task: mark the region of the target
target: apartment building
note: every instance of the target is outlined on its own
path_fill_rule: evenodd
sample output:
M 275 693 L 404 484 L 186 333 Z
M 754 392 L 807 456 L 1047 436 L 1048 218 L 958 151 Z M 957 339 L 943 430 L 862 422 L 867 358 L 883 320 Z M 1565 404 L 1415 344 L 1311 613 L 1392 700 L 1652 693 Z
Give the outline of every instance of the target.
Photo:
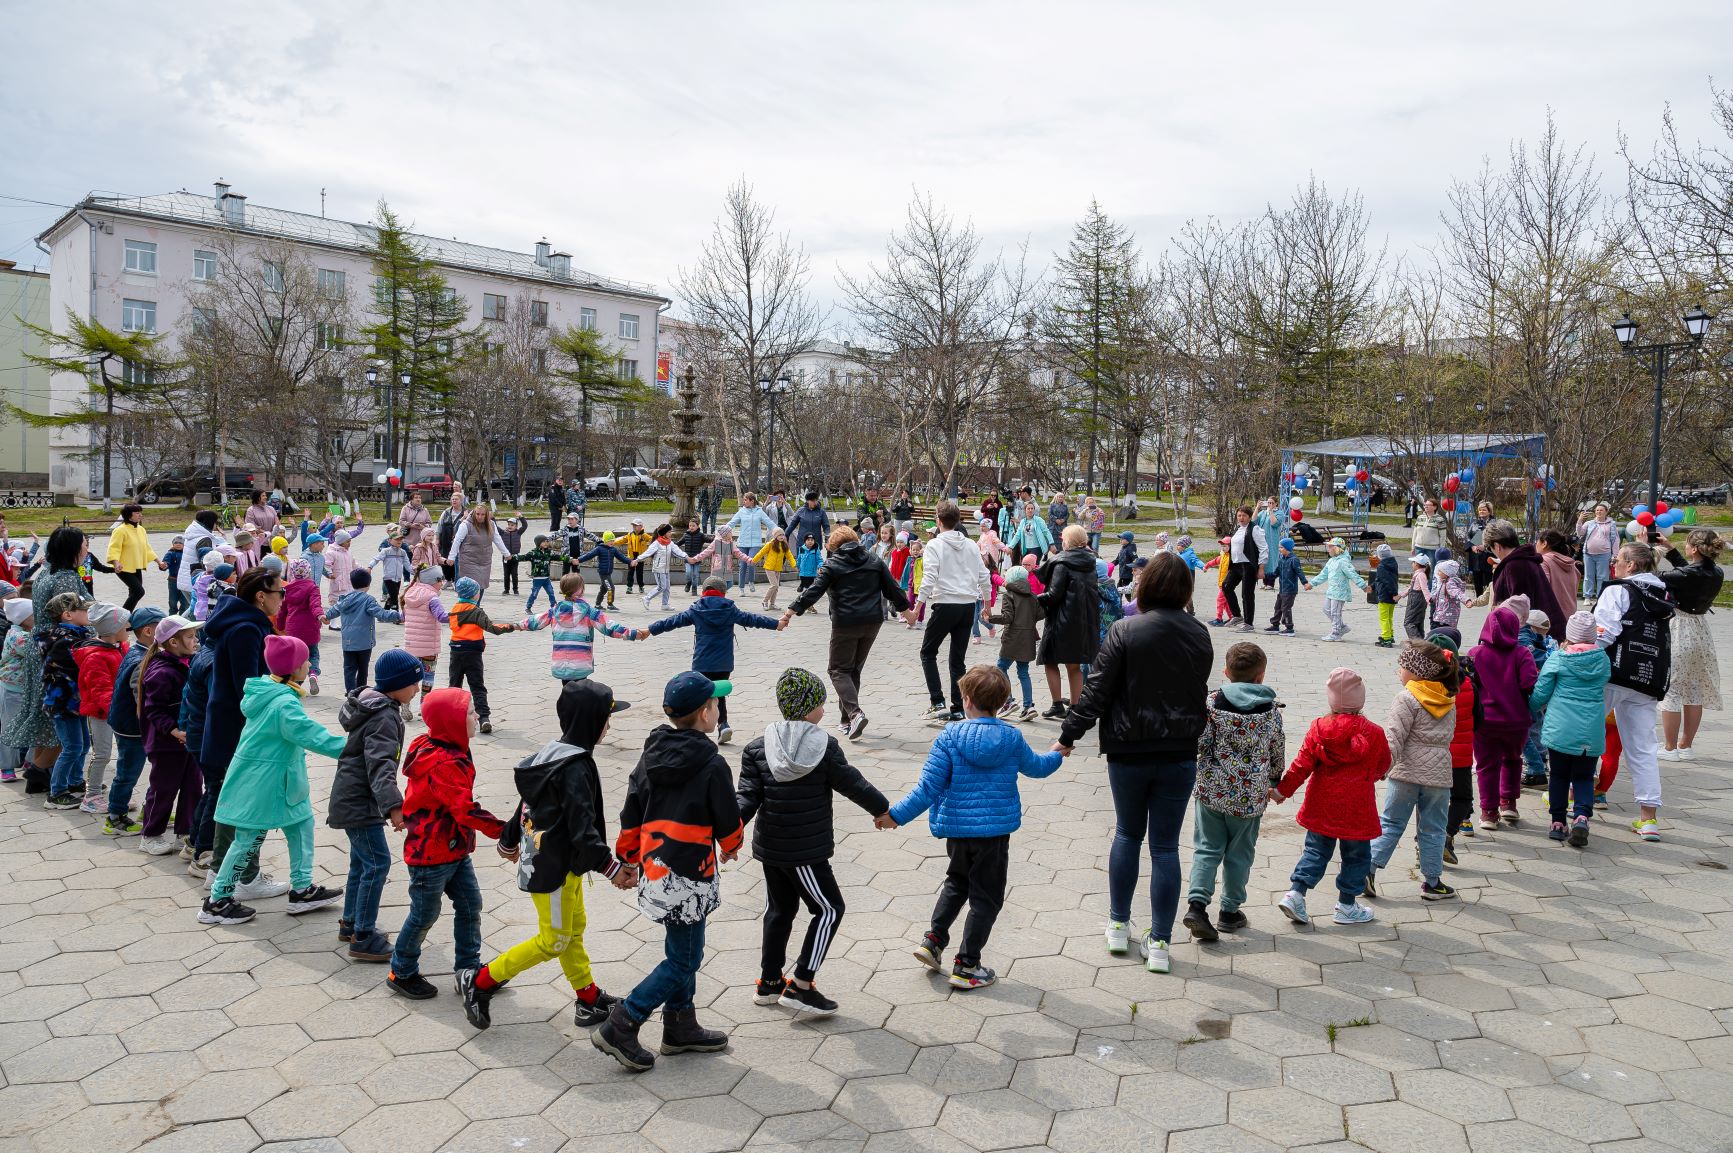
M 50 373 L 31 363 L 28 357 L 48 354 L 43 341 L 25 326 L 46 327 L 50 322 L 48 273 L 18 268 L 12 260 L 0 260 L 0 402 L 34 414 L 48 413 Z M 36 492 L 47 488 L 49 432 L 11 415 L 10 408 L 0 419 L 0 490 Z
M 189 294 L 216 276 L 219 250 L 244 250 L 248 238 L 291 246 L 318 270 L 319 285 L 352 301 L 358 325 L 365 323 L 375 277 L 367 252 L 378 236 L 374 225 L 255 205 L 220 181 L 209 195 L 183 191 L 138 197 L 91 193 L 58 219 L 38 238 L 50 253 L 48 313 L 60 328 L 68 311 L 117 330 L 166 333 L 172 351 L 175 335 L 196 321 Z M 618 353 L 621 375 L 654 380 L 660 313 L 671 303 L 651 285 L 606 277 L 573 267 L 571 254 L 543 240 L 524 253 L 417 233 L 412 240 L 441 269 L 451 288 L 466 303 L 470 327 L 503 320 L 510 302 L 527 302 L 534 324 L 556 330 L 569 325 L 601 331 Z M 88 429 L 56 429 L 48 438 L 46 469 L 51 490 L 86 497 L 100 492 L 100 465 L 89 458 Z M 445 471 L 445 447 L 439 440 L 417 440 L 406 462 L 411 478 Z M 49 411 L 70 412 L 85 394 L 86 384 L 77 374 L 56 374 L 47 388 Z M 372 436 L 377 467 L 384 469 L 384 435 Z M 112 483 L 116 496 L 130 486 L 130 478 L 118 474 Z

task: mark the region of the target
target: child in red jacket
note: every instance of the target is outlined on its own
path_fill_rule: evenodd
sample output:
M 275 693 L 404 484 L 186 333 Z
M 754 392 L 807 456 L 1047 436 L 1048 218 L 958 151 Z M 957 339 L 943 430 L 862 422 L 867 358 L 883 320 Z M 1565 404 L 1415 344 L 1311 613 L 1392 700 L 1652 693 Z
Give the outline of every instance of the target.
M 454 911 L 455 975 L 459 995 L 464 995 L 481 966 L 481 894 L 471 860 L 477 830 L 497 840 L 505 823 L 477 803 L 472 792 L 476 773 L 469 749 L 470 738 L 478 731 L 479 721 L 467 690 L 448 688 L 435 690 L 423 698 L 422 716 L 428 730 L 411 743 L 402 770 L 406 780 L 402 807 L 406 833 L 404 859 L 409 871 L 409 911 L 394 947 L 387 982 L 390 990 L 414 999 L 427 999 L 437 995 L 434 986 L 419 974 L 419 960 L 424 937 L 440 916 L 442 895 L 451 897 Z
M 1383 728 L 1362 715 L 1366 689 L 1359 674 L 1341 666 L 1330 672 L 1325 687 L 1330 713 L 1313 722 L 1293 762 L 1279 784 L 1269 792 L 1270 801 L 1280 804 L 1312 778 L 1296 820 L 1307 831 L 1302 856 L 1291 877 L 1291 888 L 1279 902 L 1279 909 L 1294 923 L 1309 924 L 1304 894 L 1322 880 L 1326 867 L 1340 845 L 1341 862 L 1337 882 L 1339 898 L 1333 919 L 1336 924 L 1362 924 L 1374 920 L 1374 911 L 1358 902 L 1371 862 L 1371 841 L 1382 832 L 1374 786 L 1391 769 L 1392 757 Z
M 80 806 L 81 811 L 94 814 L 107 814 L 105 777 L 113 749 L 113 732 L 106 721 L 120 664 L 126 647 L 130 613 L 117 605 L 98 602 L 89 608 L 89 620 L 93 637 L 73 649 L 72 657 L 77 666 L 79 712 L 85 719 L 90 733 L 89 756 L 85 771 L 86 791 Z

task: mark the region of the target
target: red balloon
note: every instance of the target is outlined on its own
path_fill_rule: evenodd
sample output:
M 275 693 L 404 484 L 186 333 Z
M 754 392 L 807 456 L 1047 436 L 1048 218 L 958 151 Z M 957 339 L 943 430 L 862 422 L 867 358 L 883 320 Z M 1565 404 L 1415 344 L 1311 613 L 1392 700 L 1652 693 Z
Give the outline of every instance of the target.
M 1654 524 L 1655 518 L 1654 514 L 1648 511 L 1644 511 L 1635 517 L 1638 523 L 1644 527 L 1648 527 Z
M 1442 511 L 1449 512 L 1454 511 L 1456 501 L 1447 497 L 1440 500 L 1440 507 Z
M 1533 482 L 1534 489 L 1539 490 L 1543 490 L 1545 487 L 1545 481 L 1541 478 L 1536 478 Z
M 1667 513 L 1670 509 L 1670 505 L 1665 500 L 1655 502 L 1654 508 L 1654 512 L 1658 515 Z
M 402 482 L 400 477 L 388 477 L 387 480 L 389 486 L 395 487 L 400 486 Z
M 1290 511 L 1290 516 L 1291 520 L 1297 522 L 1303 519 L 1303 510 L 1295 509 Z
M 1369 471 L 1362 469 L 1355 473 L 1355 479 L 1360 483 L 1366 483 L 1369 479 Z
M 1459 490 L 1460 484 L 1460 478 L 1454 474 L 1452 474 L 1444 480 L 1444 487 L 1447 492 L 1453 493 Z

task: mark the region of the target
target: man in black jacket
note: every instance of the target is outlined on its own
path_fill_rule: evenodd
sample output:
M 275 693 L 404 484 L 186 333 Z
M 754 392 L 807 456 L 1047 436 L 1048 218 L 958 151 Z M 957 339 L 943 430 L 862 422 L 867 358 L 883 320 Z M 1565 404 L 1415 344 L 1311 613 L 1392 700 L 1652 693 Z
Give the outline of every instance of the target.
M 826 694 L 821 680 L 807 669 L 785 669 L 775 684 L 782 721 L 770 724 L 764 736 L 753 740 L 743 750 L 737 798 L 742 823 L 758 819 L 753 828 L 753 855 L 764 869 L 766 900 L 760 975 L 754 1002 L 828 1016 L 836 1011 L 836 1003 L 818 991 L 814 982 L 846 908 L 829 863 L 834 851 L 832 793 L 840 793 L 875 817 L 888 813 L 888 799 L 848 763 L 838 742 L 819 728 Z M 791 979 L 783 969 L 795 915 L 803 902 L 812 917 Z
M 538 933 L 490 961 L 464 989 L 466 1015 L 477 1028 L 489 1027 L 488 1001 L 499 985 L 531 967 L 557 958 L 576 995 L 575 1021 L 580 1027 L 600 1024 L 618 1000 L 595 984 L 583 939 L 586 918 L 581 877 L 594 871 L 612 879 L 625 868 L 609 850 L 599 773 L 593 755 L 616 707 L 612 689 L 592 679 L 566 682 L 556 705 L 562 735 L 516 767 L 514 775 L 521 802 L 497 842 L 500 855 L 517 862 L 520 886 L 530 892 L 538 914 Z
M 853 529 L 840 525 L 829 537 L 830 552 L 812 584 L 803 590 L 782 616 L 784 622 L 807 612 L 823 594 L 830 595 L 831 634 L 827 670 L 839 699 L 842 727 L 851 740 L 859 738 L 868 724 L 859 704 L 860 677 L 884 619 L 883 603 L 886 599 L 901 613 L 911 608 L 909 599 L 883 562 L 868 552 Z

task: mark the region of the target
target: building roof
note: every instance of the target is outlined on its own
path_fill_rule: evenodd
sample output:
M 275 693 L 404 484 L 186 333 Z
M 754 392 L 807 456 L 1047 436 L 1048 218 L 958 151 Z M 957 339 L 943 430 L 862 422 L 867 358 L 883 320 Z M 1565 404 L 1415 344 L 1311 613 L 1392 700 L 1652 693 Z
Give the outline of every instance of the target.
M 234 231 L 239 234 L 272 237 L 354 252 L 363 252 L 377 243 L 377 227 L 248 203 L 244 211 L 244 223 L 238 226 L 225 217 L 213 196 L 184 192 L 131 197 L 94 191 L 78 204 L 79 209 Z M 621 280 L 573 268 L 563 277 L 538 262 L 534 255 L 412 232 L 410 238 L 430 260 L 446 267 L 668 303 L 650 283 Z M 41 235 L 45 239 L 77 216 L 75 209 L 62 216 Z

